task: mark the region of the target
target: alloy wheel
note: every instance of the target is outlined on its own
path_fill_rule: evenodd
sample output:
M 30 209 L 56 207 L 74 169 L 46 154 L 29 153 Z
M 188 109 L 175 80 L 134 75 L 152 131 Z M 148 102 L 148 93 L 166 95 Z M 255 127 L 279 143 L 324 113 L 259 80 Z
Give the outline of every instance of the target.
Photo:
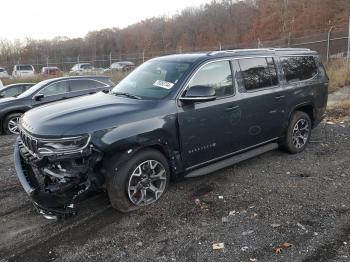
M 19 134 L 19 130 L 18 125 L 20 117 L 18 116 L 14 117 L 9 119 L 7 127 L 9 131 L 13 134 Z
M 161 196 L 164 192 L 166 187 L 167 181 L 166 171 L 163 165 L 159 162 L 155 160 L 147 160 L 138 165 L 134 170 L 130 177 L 127 189 L 130 201 L 134 204 L 138 206 L 145 206 L 157 201 Z
M 299 119 L 301 120 L 298 120 L 293 129 L 293 133 L 292 138 L 294 146 L 298 149 L 304 147 L 308 140 L 310 132 L 309 127 L 308 121 L 304 119 Z

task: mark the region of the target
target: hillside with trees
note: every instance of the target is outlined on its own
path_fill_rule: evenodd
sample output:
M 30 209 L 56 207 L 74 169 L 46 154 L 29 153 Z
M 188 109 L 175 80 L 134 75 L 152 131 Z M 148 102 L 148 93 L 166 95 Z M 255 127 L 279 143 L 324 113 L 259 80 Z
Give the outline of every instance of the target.
M 173 16 L 169 17 L 164 16 L 145 20 L 122 29 L 118 28 L 113 28 L 90 32 L 84 38 L 69 39 L 65 37 L 58 37 L 51 40 L 37 40 L 31 39 L 11 41 L 4 39 L 0 40 L 0 63 L 4 65 L 14 64 L 18 61 L 45 61 L 46 57 L 57 60 L 63 59 L 67 60 L 71 59 L 75 61 L 78 55 L 82 57 L 94 57 L 111 54 L 115 56 L 126 56 L 145 51 L 149 53 L 159 54 L 163 52 L 183 52 L 187 51 L 216 49 L 220 45 L 233 47 L 254 42 L 286 38 L 291 34 L 295 36 L 303 36 L 321 32 L 326 32 L 331 26 L 335 26 L 334 31 L 346 31 L 350 12 L 350 0 L 244 0 L 239 2 L 231 0 L 214 0 L 210 3 L 194 8 L 188 8 Z

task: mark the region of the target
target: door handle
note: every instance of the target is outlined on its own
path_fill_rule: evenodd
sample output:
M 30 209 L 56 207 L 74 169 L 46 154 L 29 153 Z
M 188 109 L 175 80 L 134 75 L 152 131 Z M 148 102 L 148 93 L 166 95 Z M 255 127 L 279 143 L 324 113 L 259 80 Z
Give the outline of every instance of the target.
M 285 98 L 285 96 L 283 95 L 279 95 L 281 96 L 275 96 L 276 101 L 277 100 L 281 100 Z
M 239 106 L 230 106 L 232 107 L 228 107 L 224 110 L 228 112 L 229 111 L 231 111 L 236 110 L 240 108 Z

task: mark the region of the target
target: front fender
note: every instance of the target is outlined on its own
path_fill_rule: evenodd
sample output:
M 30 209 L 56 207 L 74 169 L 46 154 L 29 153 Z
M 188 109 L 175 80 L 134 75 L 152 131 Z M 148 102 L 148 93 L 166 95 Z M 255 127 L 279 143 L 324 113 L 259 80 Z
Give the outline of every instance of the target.
M 93 135 L 92 142 L 97 148 L 102 151 L 108 156 L 118 155 L 123 158 L 123 161 L 127 161 L 138 151 L 144 148 L 151 147 L 160 150 L 168 159 L 172 169 L 175 173 L 182 171 L 178 135 L 178 131 L 177 126 L 176 115 L 170 115 L 160 118 L 157 117 L 129 123 L 122 125 L 112 129 L 97 132 Z

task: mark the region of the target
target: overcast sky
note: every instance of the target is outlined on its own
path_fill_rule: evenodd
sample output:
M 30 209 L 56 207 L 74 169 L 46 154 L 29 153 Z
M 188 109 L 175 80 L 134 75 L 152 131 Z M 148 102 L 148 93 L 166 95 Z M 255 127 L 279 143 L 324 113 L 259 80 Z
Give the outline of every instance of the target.
M 37 39 L 50 39 L 56 36 L 79 37 L 83 37 L 87 32 L 104 28 L 108 28 L 117 27 L 122 28 L 147 18 L 163 15 L 172 15 L 186 7 L 193 6 L 199 6 L 204 3 L 211 2 L 208 0 L 147 0 L 142 1 L 130 0 L 69 0 L 49 1 L 45 0 L 25 0 L 5 1 L 1 0 L 0 9 L 0 38 L 6 38 L 12 40 L 16 38 L 22 39 L 26 37 Z

